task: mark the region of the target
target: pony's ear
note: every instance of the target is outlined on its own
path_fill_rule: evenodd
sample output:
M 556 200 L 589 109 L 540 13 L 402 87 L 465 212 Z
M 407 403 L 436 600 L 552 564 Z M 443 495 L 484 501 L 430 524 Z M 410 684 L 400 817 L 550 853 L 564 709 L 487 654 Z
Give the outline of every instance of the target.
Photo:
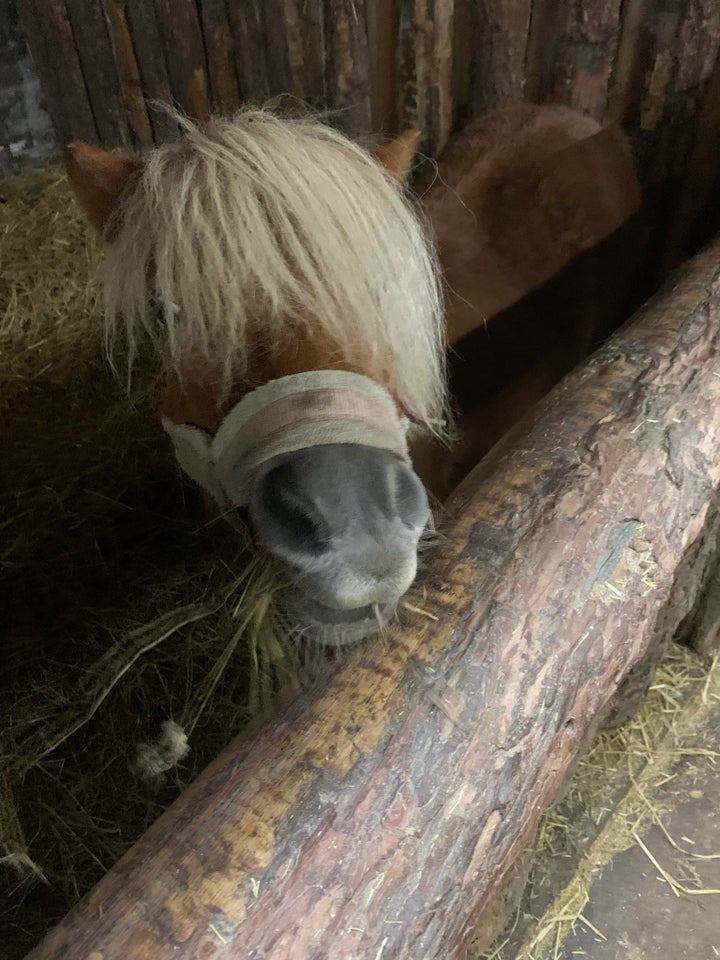
M 90 222 L 100 233 L 104 233 L 121 195 L 139 172 L 141 167 L 139 163 L 127 160 L 105 150 L 91 145 L 81 140 L 75 140 L 64 149 L 64 158 L 67 174 L 76 197 Z
M 421 131 L 415 130 L 408 130 L 403 133 L 393 140 L 378 147 L 375 151 L 375 158 L 401 185 L 407 181 L 417 146 L 421 136 Z

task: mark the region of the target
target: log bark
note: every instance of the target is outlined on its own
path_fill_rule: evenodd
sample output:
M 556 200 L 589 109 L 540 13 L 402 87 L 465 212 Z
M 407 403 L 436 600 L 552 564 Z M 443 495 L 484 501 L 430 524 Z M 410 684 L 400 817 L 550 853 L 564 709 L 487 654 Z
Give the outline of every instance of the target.
M 207 67 L 201 27 L 195 0 L 154 0 L 160 30 L 163 40 L 168 73 L 175 102 L 190 116 L 201 121 L 206 120 L 210 113 L 210 105 L 207 78 Z
M 370 86 L 372 122 L 375 131 L 388 135 L 396 134 L 398 130 L 398 47 L 399 11 L 396 4 L 390 4 L 382 0 L 367 0 L 368 39 L 371 81 Z
M 507 0 L 499 3 L 481 3 L 472 5 L 475 16 L 471 22 L 471 35 L 477 39 L 473 46 L 470 72 L 473 79 L 472 106 L 474 116 L 480 116 L 491 110 L 498 109 L 523 100 L 525 88 L 525 63 L 532 4 L 530 0 Z
M 107 146 L 127 145 L 131 140 L 126 107 L 116 66 L 113 48 L 103 7 L 101 0 L 65 0 L 66 13 L 71 27 L 73 40 L 79 59 L 85 84 L 101 142 Z
M 47 100 L 58 143 L 63 144 L 75 138 L 81 138 L 97 143 L 99 138 L 98 131 L 85 84 L 65 3 L 61 0 L 48 0 L 44 4 L 34 0 L 21 0 L 18 7 L 19 20 L 42 84 L 44 94 Z
M 160 30 L 154 5 L 146 0 L 125 0 L 125 12 L 131 32 L 132 40 L 144 94 L 149 100 L 172 105 L 173 100 Z M 177 126 L 163 111 L 150 109 L 149 117 L 154 136 L 155 142 L 160 143 L 177 136 Z
M 325 78 L 325 85 L 328 108 L 338 111 L 337 123 L 350 136 L 366 135 L 370 129 L 370 67 L 368 43 L 366 0 L 324 0 Z
M 647 196 L 653 232 L 646 256 L 656 278 L 687 255 L 685 246 L 692 241 L 694 230 L 702 225 L 704 209 L 717 187 L 715 156 L 718 140 L 717 76 L 712 83 L 720 49 L 720 6 L 701 0 L 633 0 L 624 8 L 622 33 L 609 101 L 609 114 L 623 123 L 631 137 Z
M 235 741 L 30 957 L 34 960 L 190 960 L 198 957 L 348 960 L 461 958 L 477 924 L 497 909 L 497 897 L 588 735 L 607 714 L 622 680 L 690 615 L 702 586 L 699 576 L 716 544 L 720 457 L 720 242 L 713 244 L 583 367 L 564 380 L 465 481 L 449 503 L 445 544 L 424 573 L 426 614 L 367 647 L 265 729 Z
M 129 126 L 136 141 L 143 146 L 150 146 L 153 141 L 152 129 L 145 104 L 141 78 L 125 8 L 125 0 L 102 0 L 104 12 L 109 24 L 111 40 Z
M 199 10 L 202 21 L 203 33 L 208 65 L 208 69 L 214 109 L 224 113 L 229 113 L 237 109 L 240 103 L 240 98 L 236 71 L 232 54 L 230 25 L 224 0 L 203 0 Z
M 237 0 L 227 5 L 227 9 L 232 35 L 234 55 L 241 97 L 244 101 L 259 104 L 266 100 L 269 93 L 269 82 L 263 35 L 261 5 L 257 0 Z
M 586 0 L 582 3 L 568 3 L 563 0 L 548 0 L 544 3 L 534 5 L 528 40 L 527 77 L 526 96 L 532 102 L 547 102 L 564 103 L 602 120 L 605 114 L 608 90 L 620 28 L 621 0 Z
M 326 87 L 324 67 L 324 24 L 322 0 L 284 0 L 284 18 L 290 80 L 289 90 L 303 100 L 318 108 L 326 106 Z
M 423 0 L 402 0 L 400 8 L 399 43 L 399 82 L 400 88 L 399 119 L 400 129 L 417 128 L 423 132 L 420 150 L 432 156 L 441 151 L 450 134 L 453 120 L 453 29 L 455 0 L 436 0 L 430 4 Z

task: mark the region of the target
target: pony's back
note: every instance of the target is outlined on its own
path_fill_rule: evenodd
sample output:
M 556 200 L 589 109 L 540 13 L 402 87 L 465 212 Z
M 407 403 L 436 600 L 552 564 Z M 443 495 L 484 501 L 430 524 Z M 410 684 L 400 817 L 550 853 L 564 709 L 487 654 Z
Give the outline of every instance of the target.
M 633 240 L 641 225 L 633 215 L 640 205 L 640 191 L 628 146 L 622 134 L 566 107 L 520 105 L 494 113 L 475 121 L 451 139 L 438 164 L 438 176 L 423 202 L 435 230 L 444 277 L 448 335 L 454 347 L 450 359 L 452 393 L 458 409 L 462 441 L 452 457 L 419 453 L 424 480 L 443 497 L 512 425 L 568 371 L 581 362 L 625 314 L 630 304 Z
M 639 204 L 639 190 L 629 150 L 622 133 L 613 128 L 602 130 L 598 122 L 566 107 L 523 104 L 491 114 L 470 124 L 450 142 L 438 164 L 438 179 L 424 202 L 434 227 L 447 288 L 446 306 L 449 336 L 452 343 L 554 276 L 579 253 L 589 249 L 624 223 Z

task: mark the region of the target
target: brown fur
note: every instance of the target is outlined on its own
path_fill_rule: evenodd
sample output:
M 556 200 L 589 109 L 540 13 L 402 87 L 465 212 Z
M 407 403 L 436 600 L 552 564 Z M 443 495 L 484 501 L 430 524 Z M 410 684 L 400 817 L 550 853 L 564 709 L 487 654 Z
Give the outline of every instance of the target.
M 601 133 L 598 122 L 567 108 L 523 104 L 489 115 L 470 124 L 449 143 L 438 164 L 438 180 L 423 202 L 435 230 L 445 284 L 448 334 L 451 344 L 553 277 L 578 254 L 592 247 L 624 222 L 640 204 L 639 189 L 625 141 L 619 133 Z

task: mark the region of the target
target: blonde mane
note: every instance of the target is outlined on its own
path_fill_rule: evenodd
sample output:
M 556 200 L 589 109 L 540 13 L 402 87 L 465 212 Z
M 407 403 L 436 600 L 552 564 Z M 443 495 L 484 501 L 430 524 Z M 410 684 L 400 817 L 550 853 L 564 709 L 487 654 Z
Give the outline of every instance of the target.
M 177 369 L 188 354 L 221 359 L 224 385 L 249 372 L 251 344 L 286 344 L 316 329 L 348 358 L 370 355 L 372 364 L 387 366 L 390 356 L 399 400 L 426 424 L 446 416 L 445 329 L 435 249 L 421 220 L 391 178 L 367 152 L 333 129 L 312 119 L 285 119 L 269 110 L 247 109 L 229 119 L 213 119 L 201 128 L 181 117 L 182 139 L 150 151 L 137 181 L 117 212 L 115 239 L 108 245 L 104 281 L 110 353 L 123 346 L 130 370 L 139 342 L 149 335 L 170 367 Z M 148 308 L 153 297 L 179 308 L 166 309 L 163 323 Z

